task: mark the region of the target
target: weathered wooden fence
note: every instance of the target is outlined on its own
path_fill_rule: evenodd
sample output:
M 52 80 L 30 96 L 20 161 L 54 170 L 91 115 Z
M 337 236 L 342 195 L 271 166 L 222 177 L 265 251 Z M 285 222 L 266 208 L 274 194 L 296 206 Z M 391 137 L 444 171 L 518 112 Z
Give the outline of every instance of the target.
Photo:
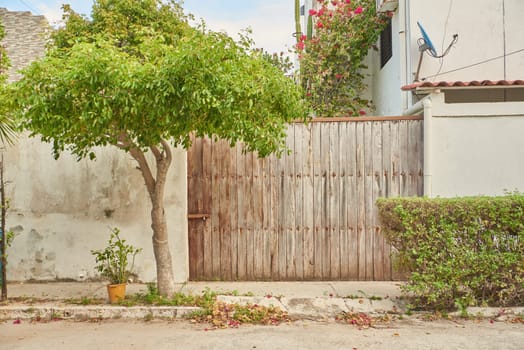
M 190 248 L 190 280 L 391 280 L 393 276 L 390 254 L 391 249 L 382 236 L 374 202 L 380 197 L 421 195 L 423 190 L 423 165 L 422 120 L 417 117 L 386 117 L 358 119 L 325 119 L 306 124 L 291 124 L 288 131 L 287 145 L 293 152 L 279 159 L 273 156 L 261 160 L 252 154 L 243 154 L 240 146 L 231 149 L 226 142 L 215 142 L 209 139 L 196 139 L 188 153 L 189 244 Z

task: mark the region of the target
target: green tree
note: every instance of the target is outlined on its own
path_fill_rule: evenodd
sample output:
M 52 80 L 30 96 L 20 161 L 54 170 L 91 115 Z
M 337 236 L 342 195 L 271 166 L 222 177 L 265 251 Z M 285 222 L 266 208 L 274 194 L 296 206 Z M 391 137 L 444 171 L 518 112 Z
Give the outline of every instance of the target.
M 81 158 L 95 158 L 92 147 L 112 145 L 130 154 L 137 162 L 150 197 L 153 241 L 159 291 L 163 296 L 174 293 L 173 273 L 163 201 L 167 174 L 172 162 L 172 146 L 189 147 L 191 134 L 227 139 L 232 145 L 243 141 L 247 151 L 256 151 L 261 156 L 283 151 L 286 123 L 305 116 L 300 89 L 258 51 L 252 50 L 248 41 L 236 42 L 225 34 L 208 31 L 203 24 L 196 28 L 190 27 L 177 1 L 145 0 L 98 0 L 93 4 L 92 19 L 83 18 L 65 5 L 64 12 L 65 26 L 54 33 L 46 57 L 30 66 L 17 84 L 18 113 L 23 127 L 53 145 L 55 158 L 66 149 Z M 148 151 L 153 155 L 149 160 L 145 155 Z

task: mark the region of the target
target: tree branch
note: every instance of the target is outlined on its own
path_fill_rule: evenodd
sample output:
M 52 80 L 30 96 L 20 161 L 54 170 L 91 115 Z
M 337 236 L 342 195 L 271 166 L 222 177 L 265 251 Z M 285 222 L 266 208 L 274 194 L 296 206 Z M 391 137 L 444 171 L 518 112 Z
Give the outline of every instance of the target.
M 122 132 L 119 136 L 116 146 L 124 150 L 129 152 L 132 157 L 136 160 L 139 165 L 139 168 L 143 176 L 149 195 L 154 197 L 156 181 L 152 173 L 148 162 L 142 150 L 139 149 L 130 139 L 126 132 Z
M 157 146 L 150 146 L 150 149 L 158 162 L 160 160 L 163 158 L 162 154 L 158 148 Z

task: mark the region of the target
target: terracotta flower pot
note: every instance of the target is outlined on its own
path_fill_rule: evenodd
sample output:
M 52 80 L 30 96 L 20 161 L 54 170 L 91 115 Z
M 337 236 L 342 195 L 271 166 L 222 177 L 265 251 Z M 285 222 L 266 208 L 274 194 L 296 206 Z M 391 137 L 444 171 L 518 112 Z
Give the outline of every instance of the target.
M 117 303 L 124 299 L 125 298 L 126 288 L 126 284 L 124 283 L 122 284 L 111 284 L 107 285 L 108 294 L 109 298 L 111 304 Z

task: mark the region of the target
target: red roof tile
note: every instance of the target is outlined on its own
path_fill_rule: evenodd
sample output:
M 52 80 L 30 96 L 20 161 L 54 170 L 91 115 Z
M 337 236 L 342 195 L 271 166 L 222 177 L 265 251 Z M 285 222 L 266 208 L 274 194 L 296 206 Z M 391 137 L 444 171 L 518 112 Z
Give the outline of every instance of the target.
M 482 81 L 458 81 L 448 82 L 444 81 L 436 82 L 417 82 L 407 85 L 401 87 L 402 91 L 407 91 L 414 90 L 420 88 L 442 88 L 465 87 L 470 87 L 497 86 L 524 86 L 524 80 L 486 80 Z

